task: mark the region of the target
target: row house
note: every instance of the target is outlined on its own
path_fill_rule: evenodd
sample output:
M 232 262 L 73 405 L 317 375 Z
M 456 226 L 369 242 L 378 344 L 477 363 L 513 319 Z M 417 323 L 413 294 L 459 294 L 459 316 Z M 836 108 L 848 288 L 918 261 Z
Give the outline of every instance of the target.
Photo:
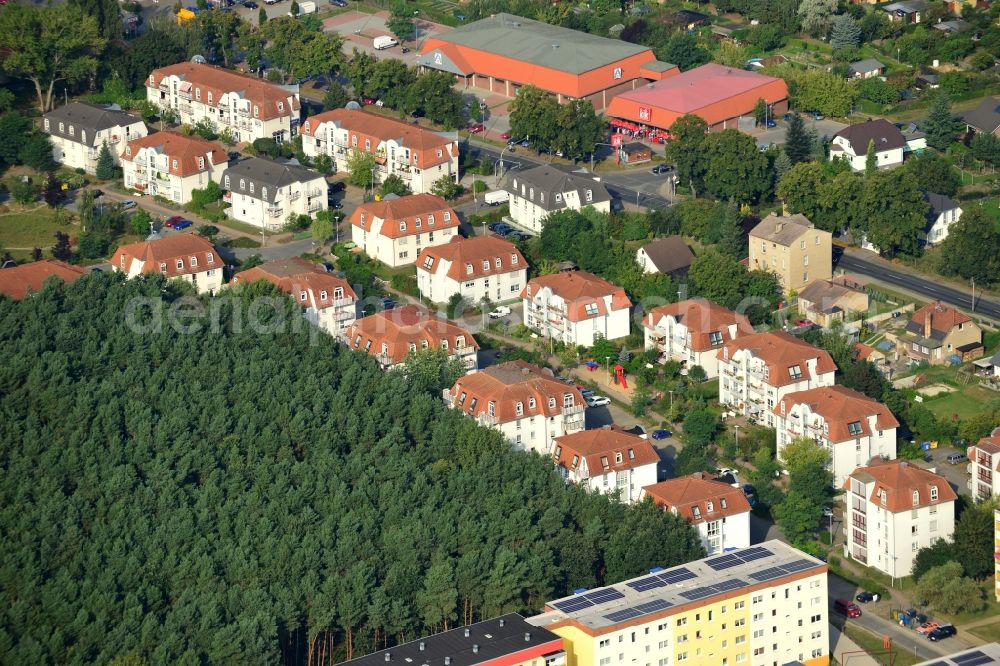
M 233 275 L 232 284 L 243 284 L 266 280 L 291 297 L 305 310 L 307 319 L 338 339 L 344 339 L 347 330 L 357 318 L 358 300 L 356 294 L 347 281 L 300 257 L 274 260 Z
M 974 445 L 967 448 L 968 460 L 967 471 L 969 475 L 968 486 L 973 498 L 977 500 L 986 500 L 1000 493 L 1000 448 L 1000 432 L 995 431 L 991 436 L 982 438 Z
M 447 319 L 437 316 L 426 309 L 415 305 L 407 305 L 390 310 L 384 310 L 357 320 L 348 327 L 345 340 L 350 348 L 362 351 L 374 357 L 385 370 L 404 365 L 409 354 L 429 349 L 440 349 L 445 351 L 450 358 L 459 360 L 467 371 L 474 371 L 478 368 L 477 357 L 479 346 L 471 332 Z
M 870 465 L 856 469 L 844 484 L 844 555 L 877 569 L 894 578 L 910 575 L 917 552 L 940 539 L 949 540 L 954 532 L 956 494 L 944 477 L 902 460 L 883 461 L 875 459 Z
M 611 426 L 606 427 L 575 432 L 555 438 L 555 447 L 552 455 L 558 470 L 567 482 L 581 485 L 594 492 L 609 494 L 617 493 L 618 500 L 627 503 L 639 502 L 643 488 L 656 483 L 660 458 L 652 444 L 639 436 Z
M 720 383 L 719 387 L 720 403 L 758 424 L 775 427 L 776 419 L 773 408 L 789 393 L 815 388 L 834 385 L 834 377 L 837 367 L 829 353 L 811 345 L 783 331 L 759 333 L 738 337 L 731 342 L 725 343 L 718 353 Z
M 647 312 L 643 320 L 645 349 L 660 351 L 662 361 L 672 360 L 680 363 L 682 367 L 689 369 L 699 365 L 710 379 L 718 376 L 718 364 L 717 353 L 724 343 L 729 342 L 740 336 L 755 333 L 752 325 L 747 317 L 704 299 L 689 299 L 675 303 L 656 307 Z
M 446 244 L 457 237 L 460 221 L 456 212 L 440 197 L 426 193 L 399 197 L 391 195 L 381 200 L 362 204 L 355 209 L 350 218 L 352 233 L 352 241 L 370 257 L 392 268 L 414 264 L 424 248 Z
M 313 218 L 317 212 L 328 209 L 327 183 L 323 175 L 296 163 L 287 163 L 256 157 L 238 161 L 224 171 L 222 175 L 222 185 L 225 192 L 224 201 L 230 204 L 225 213 L 236 220 L 264 229 L 275 231 L 282 230 L 290 216 L 308 215 Z
M 696 528 L 708 555 L 714 555 L 736 548 L 744 548 L 750 546 L 750 527 L 749 518 L 751 510 L 749 502 L 741 489 L 715 479 L 703 472 L 671 479 L 643 488 L 643 496 L 649 496 L 657 506 L 683 518 Z
M 421 251 L 416 261 L 417 283 L 421 296 L 432 302 L 445 303 L 454 295 L 459 295 L 472 304 L 484 301 L 501 302 L 518 298 L 527 278 L 527 262 L 515 245 L 496 236 L 474 236 L 468 239 L 455 235 L 448 244 L 426 247 Z
M 178 133 L 166 131 L 152 134 L 128 143 L 121 157 L 121 162 L 125 187 L 153 196 L 160 196 L 181 205 L 191 201 L 193 190 L 205 188 L 212 181 L 219 183 L 228 160 L 226 150 L 220 143 Z
M 211 243 L 203 237 L 193 234 L 177 234 L 163 238 L 120 246 L 110 260 L 112 270 L 123 273 L 129 278 L 144 274 L 160 274 L 169 279 L 178 279 L 192 284 L 199 293 L 216 294 L 223 284 L 224 260 L 220 257 Z
M 348 171 L 349 157 L 356 151 L 374 155 L 376 159 L 376 166 L 373 176 L 375 182 L 382 182 L 388 175 L 396 175 L 404 181 L 413 193 L 419 194 L 430 191 L 435 181 L 445 177 L 457 180 L 459 176 L 459 150 L 457 136 L 453 133 L 439 133 L 416 125 L 355 109 L 334 109 L 310 117 L 303 123 L 303 152 L 312 159 L 320 155 L 330 156 L 337 170 Z
M 448 407 L 460 410 L 482 425 L 498 429 L 515 447 L 550 455 L 554 452 L 555 439 L 584 429 L 585 400 L 579 390 L 556 379 L 551 370 L 533 365 L 520 360 L 516 360 L 489 367 L 458 379 L 452 388 L 444 390 L 443 397 Z
M 43 115 L 42 125 L 45 133 L 49 135 L 55 161 L 70 169 L 83 169 L 86 173 L 94 174 L 101 148 L 106 144 L 114 162 L 118 163 L 120 154 L 127 142 L 146 136 L 149 130 L 142 119 L 123 112 L 117 105 L 101 105 L 79 102 L 75 102 L 55 109 Z
M 896 430 L 900 425 L 889 408 L 863 394 L 839 385 L 835 385 L 788 393 L 773 409 L 777 434 L 777 455 L 781 460 L 784 448 L 797 438 L 808 437 L 829 452 L 829 468 L 833 475 L 834 487 L 841 487 L 853 470 L 874 458 L 896 459 Z
M 602 338 L 610 340 L 629 336 L 631 302 L 622 288 L 588 272 L 578 271 L 539 276 L 529 281 L 522 293 L 525 325 L 544 337 L 571 345 L 593 346 L 595 340 Z
M 177 113 L 182 124 L 192 125 L 207 120 L 218 133 L 228 129 L 236 143 L 250 142 L 267 137 L 279 143 L 289 140 L 296 135 L 299 122 L 300 100 L 297 86 L 280 86 L 260 79 L 210 65 L 191 62 L 182 62 L 153 70 L 146 80 L 147 101 L 161 109 L 169 109 Z

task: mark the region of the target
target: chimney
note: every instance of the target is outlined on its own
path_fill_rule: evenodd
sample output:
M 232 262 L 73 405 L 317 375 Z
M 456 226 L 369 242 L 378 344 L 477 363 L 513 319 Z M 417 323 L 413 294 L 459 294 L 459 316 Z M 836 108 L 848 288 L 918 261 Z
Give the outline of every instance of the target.
M 783 227 L 783 222 L 777 222 L 775 226 L 775 233 L 779 233 L 782 229 Z
M 924 328 L 924 337 L 930 339 L 932 332 L 932 323 L 933 309 L 927 311 L 925 315 Z
M 531 638 L 531 636 L 530 632 L 525 632 L 524 634 L 524 638 L 525 642 L 530 642 Z

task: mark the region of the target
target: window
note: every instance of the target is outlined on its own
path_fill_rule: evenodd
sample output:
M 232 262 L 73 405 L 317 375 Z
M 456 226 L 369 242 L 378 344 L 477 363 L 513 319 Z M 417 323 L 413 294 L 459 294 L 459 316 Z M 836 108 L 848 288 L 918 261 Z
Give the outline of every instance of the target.
M 490 267 L 490 264 L 488 260 L 483 260 L 482 264 L 484 272 L 485 271 L 489 271 Z
M 420 217 L 416 217 L 418 218 L 415 218 L 415 228 L 420 229 L 422 226 L 422 221 Z
M 745 635 L 740 635 L 736 637 L 734 642 L 738 645 L 743 644 L 746 642 L 746 635 L 744 634 Z
M 172 159 L 172 169 L 176 170 L 178 167 L 178 162 L 175 158 L 173 161 Z
M 461 348 L 465 346 L 465 340 L 464 336 L 458 336 L 456 339 L 456 347 Z
M 495 415 L 495 401 L 489 401 L 488 404 L 488 413 L 491 415 Z
M 684 617 L 683 618 L 679 618 L 676 622 L 676 626 L 679 627 L 685 626 L 687 623 L 687 619 L 688 618 Z
M 446 223 L 447 222 L 451 220 L 451 216 L 450 212 L 446 211 L 445 213 L 444 211 L 443 218 Z
M 686 634 L 681 634 L 677 639 L 677 643 L 680 644 L 688 642 L 688 635 Z
M 430 256 L 426 256 L 428 257 L 425 257 L 424 266 L 425 269 L 429 269 L 432 267 L 434 259 Z
M 251 181 L 249 184 L 249 190 L 250 194 L 254 194 L 255 190 L 255 184 Z
M 166 273 L 167 271 L 167 264 L 165 263 L 160 263 L 160 272 L 162 273 Z
M 585 199 L 588 203 L 593 201 L 593 191 L 589 188 L 588 190 L 586 190 Z
M 301 301 L 305 301 L 307 298 L 307 292 L 305 291 L 300 291 L 300 299 Z
M 680 662 L 686 661 L 688 658 L 688 654 L 685 650 L 685 652 L 682 652 L 678 653 L 677 657 L 677 661 Z
M 693 517 L 696 519 L 700 519 L 701 515 L 700 509 L 697 505 L 692 507 Z
M 610 639 L 604 639 L 599 642 L 599 647 L 602 648 L 608 647 L 610 644 Z
M 740 601 L 736 602 L 734 606 L 734 610 L 740 610 L 744 609 L 745 605 L 745 601 Z
M 802 375 L 802 371 L 800 365 L 797 364 L 789 367 L 789 375 L 792 380 L 796 380 L 800 379 Z
M 598 313 L 598 305 L 595 303 L 587 303 L 585 307 L 586 314 L 589 316 L 596 316 Z
M 324 301 L 327 300 L 328 295 L 327 291 L 324 290 L 320 292 L 320 299 Z
M 736 620 L 735 619 L 734 626 L 736 627 L 740 627 L 745 626 L 746 622 L 746 618 L 740 618 Z
M 913 506 L 917 506 L 919 503 L 919 491 L 915 490 L 914 490 L 912 494 L 912 502 Z
M 516 403 L 515 408 L 515 413 L 519 416 L 523 414 L 523 403 L 519 401 L 519 402 Z
M 255 105 L 253 108 L 253 114 L 254 118 L 259 118 L 259 107 Z
M 572 407 L 574 404 L 573 395 L 568 393 L 563 395 L 563 407 Z
M 726 509 L 727 507 L 727 502 L 726 498 L 721 498 L 720 500 L 720 504 L 722 509 Z
M 448 340 L 446 339 L 442 339 L 441 342 L 441 349 L 446 350 L 448 349 L 449 345 Z
M 707 501 L 706 506 L 706 513 L 710 513 L 714 512 L 714 502 L 710 501 Z
M 938 499 L 938 490 L 937 486 L 931 486 L 930 491 L 930 497 L 931 501 L 937 501 Z
M 819 622 L 821 618 L 821 615 L 814 615 L 810 617 L 810 622 L 813 623 Z
M 757 604 L 757 603 L 761 603 L 763 600 L 763 595 L 757 595 L 752 598 L 752 603 Z
M 200 88 L 196 88 L 196 100 L 200 101 L 201 99 L 201 92 Z
M 862 426 L 859 420 L 848 424 L 848 431 L 851 436 L 859 436 L 862 432 Z
M 553 410 L 556 406 L 556 400 L 554 397 L 550 397 L 548 401 L 548 407 Z
M 571 463 L 571 467 L 574 468 L 577 466 L 579 459 L 578 455 L 574 455 Z
M 399 224 L 399 230 L 402 231 L 406 231 L 406 229 L 407 229 L 405 220 L 401 220 Z
M 717 346 L 723 344 L 723 337 L 721 331 L 710 332 L 710 344 L 713 346 Z
M 177 261 L 176 259 L 176 268 L 179 269 L 183 269 L 184 265 L 183 266 L 183 261 L 182 259 L 178 259 Z
M 283 102 L 278 101 L 278 108 L 279 112 L 283 112 Z

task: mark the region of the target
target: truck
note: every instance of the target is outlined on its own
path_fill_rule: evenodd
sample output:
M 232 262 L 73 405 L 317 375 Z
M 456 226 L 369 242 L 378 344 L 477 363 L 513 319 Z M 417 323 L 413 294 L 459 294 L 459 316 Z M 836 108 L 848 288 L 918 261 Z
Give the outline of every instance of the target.
M 376 50 L 381 50 L 394 47 L 398 45 L 398 41 L 394 38 L 390 36 L 379 36 L 374 38 L 373 45 Z
M 317 9 L 316 2 L 309 0 L 298 3 L 298 15 L 304 15 L 308 14 L 315 13 Z M 290 11 L 287 16 L 294 16 Z
M 485 194 L 484 199 L 485 204 L 491 206 L 499 206 L 508 203 L 509 199 L 509 193 L 506 191 L 493 191 Z

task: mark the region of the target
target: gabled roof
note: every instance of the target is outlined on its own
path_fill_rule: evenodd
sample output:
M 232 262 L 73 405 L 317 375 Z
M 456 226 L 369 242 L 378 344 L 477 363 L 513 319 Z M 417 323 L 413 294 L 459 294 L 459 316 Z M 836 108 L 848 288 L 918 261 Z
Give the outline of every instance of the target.
M 544 164 L 512 176 L 504 188 L 509 192 L 528 199 L 546 211 L 556 211 L 566 207 L 566 192 L 576 192 L 580 206 L 586 206 L 610 201 L 611 197 L 604 185 L 591 177 L 582 175 L 548 164 Z M 586 194 L 589 190 L 592 199 L 587 199 Z
M 856 359 L 860 361 L 867 360 L 875 354 L 878 354 L 884 357 L 884 353 L 868 345 L 859 342 L 854 345 Z
M 939 301 L 933 301 L 914 312 L 906 326 L 907 332 L 920 336 L 924 335 L 926 318 L 931 317 L 931 338 L 938 341 L 943 340 L 956 326 L 973 321 L 971 317 L 954 308 Z
M 474 417 L 490 413 L 490 402 L 493 402 L 493 415 L 500 424 L 538 415 L 547 416 L 556 416 L 561 414 L 568 401 L 574 407 L 583 409 L 585 401 L 577 387 L 556 380 L 551 371 L 520 360 L 515 360 L 490 367 L 458 379 L 450 391 L 453 397 L 452 406 Z M 521 404 L 521 414 L 517 410 L 517 404 Z
M 467 239 L 461 236 L 455 236 L 449 243 L 424 248 L 416 260 L 417 271 L 439 272 L 443 261 L 450 262 L 446 277 L 459 282 L 472 280 L 487 276 L 523 270 L 527 270 L 527 262 L 514 244 L 494 236 L 475 236 Z
M 160 273 L 168 277 L 173 277 L 223 268 L 224 263 L 209 241 L 195 234 L 176 234 L 165 238 L 140 242 L 118 247 L 110 262 L 114 268 L 128 272 L 132 261 L 137 260 L 143 262 L 142 273 Z
M 99 105 L 81 102 L 75 102 L 53 109 L 42 117 L 49 122 L 48 134 L 81 143 L 81 132 L 85 131 L 87 135 L 87 145 L 91 147 L 98 145 L 97 132 L 118 127 L 123 127 L 143 122 L 141 118 L 133 116 L 123 111 L 116 105 Z M 59 122 L 64 124 L 63 131 L 59 130 Z M 73 127 L 73 135 L 68 131 Z
M 816 373 L 821 374 L 835 372 L 837 367 L 829 353 L 822 349 L 815 347 L 784 331 L 773 331 L 738 337 L 734 340 L 726 343 L 718 353 L 719 360 L 728 362 L 739 350 L 745 350 L 763 361 L 768 370 L 767 384 L 773 386 L 782 386 L 807 379 L 818 379 L 812 376 L 807 362 L 816 359 Z M 791 369 L 797 365 L 801 375 L 796 380 L 792 376 Z
M 989 454 L 994 455 L 1000 452 L 1000 437 L 990 436 L 981 438 L 974 447 L 974 448 Z
M 0 295 L 4 296 L 13 300 L 20 300 L 29 294 L 41 291 L 44 284 L 49 278 L 56 277 L 68 285 L 87 273 L 84 269 L 55 260 L 41 260 L 7 268 L 0 269 Z
M 408 354 L 414 350 L 443 348 L 442 341 L 446 341 L 449 356 L 459 350 L 478 349 L 479 346 L 471 332 L 449 320 L 438 316 L 426 309 L 415 305 L 406 305 L 392 310 L 384 310 L 355 321 L 344 336 L 349 346 L 380 358 L 384 365 L 396 365 L 404 362 Z M 387 353 L 382 357 L 384 344 Z
M 948 196 L 931 192 L 924 192 L 923 195 L 929 205 L 929 209 L 926 216 L 929 224 L 933 224 L 941 214 L 950 211 L 956 210 L 960 208 L 960 204 L 953 200 Z
M 840 299 L 858 294 L 864 294 L 864 292 L 850 287 L 842 283 L 831 279 L 832 280 L 816 280 L 811 283 L 799 293 L 798 299 L 809 302 L 824 312 L 828 312 L 838 306 Z
M 657 239 L 642 247 L 642 249 L 656 268 L 661 273 L 668 274 L 689 268 L 694 258 L 693 254 L 682 238 L 675 235 Z
M 213 104 L 218 105 L 223 95 L 229 93 L 237 93 L 259 109 L 255 119 L 266 120 L 291 115 L 295 118 L 300 105 L 297 94 L 274 84 L 230 70 L 209 65 L 190 62 L 181 62 L 154 70 L 146 80 L 147 87 L 158 87 L 164 79 L 173 75 L 188 85 L 188 90 L 201 91 L 202 97 L 200 101 L 207 104 L 207 94 L 213 92 Z
M 869 425 L 869 417 L 875 416 L 875 428 L 880 431 L 899 427 L 899 423 L 888 407 L 858 392 L 838 385 L 789 393 L 773 408 L 773 412 L 780 416 L 790 415 L 797 405 L 807 405 L 812 413 L 822 416 L 829 432 L 828 437 L 829 441 L 835 443 L 853 440 L 859 437 L 867 437 L 873 434 Z M 851 433 L 849 425 L 856 423 L 860 430 Z
M 402 147 L 421 152 L 420 166 L 424 168 L 449 161 L 451 157 L 446 148 L 456 140 L 413 124 L 357 109 L 335 109 L 311 116 L 303 123 L 302 133 L 314 137 L 323 125 L 330 122 L 336 127 L 361 136 L 375 138 L 378 142 L 387 141 L 394 141 Z M 442 150 L 442 156 L 438 159 L 435 154 L 428 154 L 423 151 Z M 364 143 L 363 139 L 358 142 L 358 149 L 363 148 Z M 372 146 L 372 152 L 377 148 L 377 144 Z
M 693 524 L 718 520 L 722 518 L 749 512 L 751 508 L 747 499 L 741 490 L 723 482 L 715 480 L 702 471 L 644 487 L 644 494 L 650 496 L 656 504 L 676 513 Z
M 735 336 L 754 334 L 753 325 L 745 315 L 739 314 L 713 302 L 701 298 L 686 300 L 671 304 L 656 307 L 649 311 L 645 319 L 646 327 L 656 327 L 663 317 L 671 316 L 681 325 L 686 327 L 691 350 L 700 352 L 719 347 L 721 343 L 713 345 L 711 333 L 720 333 L 722 343 L 735 339 L 730 334 L 730 327 L 735 326 Z
M 858 468 L 850 475 L 866 481 L 864 474 L 875 481 L 868 499 L 873 503 L 883 506 L 889 511 L 895 513 L 954 501 L 957 497 L 946 478 L 902 460 L 897 459 L 886 461 L 876 458 L 867 466 Z M 931 500 L 931 488 L 936 488 L 937 500 Z M 851 479 L 846 479 L 844 488 L 850 489 Z M 881 499 L 881 494 L 885 491 L 885 503 Z M 917 502 L 912 500 L 916 492 Z
M 847 140 L 855 156 L 866 155 L 869 143 L 874 142 L 876 152 L 882 152 L 904 147 L 906 143 L 905 137 L 896 126 L 884 119 L 869 119 L 867 122 L 851 125 L 836 133 L 834 137 L 841 137 Z
M 975 108 L 960 115 L 966 124 L 980 131 L 988 133 L 995 133 L 1000 126 L 1000 98 L 996 97 L 987 97 Z
M 318 172 L 300 165 L 257 157 L 237 161 L 223 172 L 223 183 L 229 177 L 229 184 L 225 189 L 258 199 L 264 199 L 271 203 L 276 202 L 279 189 L 297 183 L 308 183 L 318 180 L 323 180 L 324 176 Z M 317 185 L 323 189 L 317 196 L 327 197 L 325 182 Z M 262 195 L 266 192 L 267 196 Z
M 926 8 L 927 4 L 924 0 L 905 0 L 883 6 L 883 10 L 891 13 L 895 12 L 910 13 L 914 13 L 922 11 Z
M 770 241 L 783 246 L 789 246 L 797 240 L 805 233 L 814 228 L 812 222 L 802 214 L 782 215 L 771 213 L 755 226 L 749 233 L 749 237 Z
M 624 289 L 588 272 L 576 271 L 564 273 L 559 273 L 536 277 L 529 281 L 521 294 L 521 298 L 531 299 L 545 289 L 551 290 L 553 296 L 558 296 L 566 304 L 567 318 L 572 321 L 580 321 L 610 314 L 609 309 L 605 303 L 605 298 L 610 297 L 610 311 L 630 308 L 632 304 L 626 294 Z M 592 307 L 592 312 L 587 312 L 587 305 L 596 305 L 596 310 Z
M 299 257 L 274 260 L 233 275 L 232 284 L 248 283 L 260 280 L 265 280 L 277 286 L 282 292 L 292 295 L 297 303 L 317 309 L 323 309 L 339 305 L 334 295 L 336 289 L 341 288 L 343 294 L 340 300 L 348 299 L 353 301 L 357 298 L 355 293 L 347 281 L 327 272 L 319 266 Z M 306 301 L 301 298 L 302 292 L 306 292 Z
M 355 209 L 350 218 L 351 224 L 368 232 L 372 231 L 375 220 L 379 218 L 383 221 L 378 233 L 387 238 L 397 238 L 446 229 L 459 227 L 459 219 L 454 210 L 440 197 L 427 193 L 423 193 L 362 204 Z M 420 226 L 416 225 L 419 218 Z
M 228 159 L 226 150 L 220 143 L 169 131 L 155 133 L 129 142 L 120 158 L 124 161 L 133 161 L 142 149 L 151 149 L 169 158 L 168 169 L 171 174 L 184 177 L 208 171 L 212 165 L 218 165 L 226 163 Z M 199 167 L 198 158 L 204 158 L 204 165 Z
M 848 67 L 848 72 L 852 74 L 864 74 L 879 71 L 885 68 L 885 65 L 876 59 L 870 58 L 851 63 Z
M 555 448 L 553 457 L 556 464 L 571 472 L 580 472 L 585 464 L 588 475 L 595 476 L 613 471 L 617 472 L 652 464 L 658 464 L 660 459 L 652 444 L 636 435 L 609 427 L 581 431 L 555 438 Z

